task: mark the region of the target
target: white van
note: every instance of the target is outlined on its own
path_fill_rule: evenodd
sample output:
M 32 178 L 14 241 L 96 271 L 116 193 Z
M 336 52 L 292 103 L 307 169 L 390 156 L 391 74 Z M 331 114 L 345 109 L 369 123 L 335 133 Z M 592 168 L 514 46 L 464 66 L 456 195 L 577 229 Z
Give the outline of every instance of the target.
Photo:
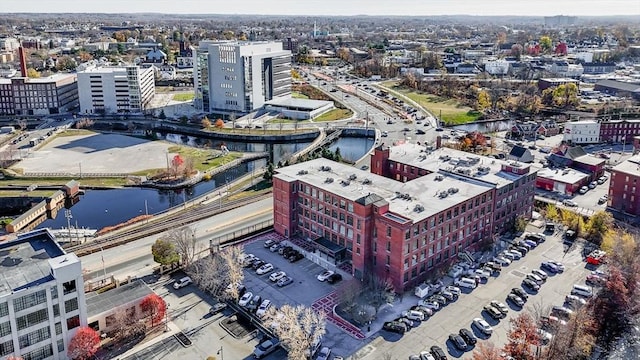
M 471 289 L 475 289 L 477 286 L 476 281 L 473 279 L 463 277 L 455 281 L 455 285 L 461 287 L 469 288 Z
M 584 285 L 579 285 L 577 284 L 573 286 L 571 293 L 573 295 L 577 295 L 585 297 L 591 297 L 593 296 L 593 292 L 591 287 Z

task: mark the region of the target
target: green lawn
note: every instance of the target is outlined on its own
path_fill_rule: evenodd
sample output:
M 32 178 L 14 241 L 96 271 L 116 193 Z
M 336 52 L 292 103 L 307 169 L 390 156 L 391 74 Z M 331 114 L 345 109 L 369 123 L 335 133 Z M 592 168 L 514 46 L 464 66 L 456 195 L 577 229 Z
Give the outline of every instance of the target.
M 391 91 L 409 98 L 417 103 L 442 120 L 445 124 L 452 125 L 457 125 L 472 122 L 478 119 L 483 114 L 467 106 L 460 104 L 460 102 L 454 99 L 449 99 L 426 93 L 419 92 L 402 87 L 397 87 L 397 82 L 390 81 L 382 84 L 387 88 L 391 89 Z
M 194 99 L 194 93 L 179 93 L 173 95 L 173 100 L 176 101 L 184 102 L 185 101 L 190 101 Z
M 217 167 L 234 160 L 242 157 L 242 153 L 232 152 L 224 156 L 216 157 L 215 158 L 214 151 L 206 149 L 202 149 L 184 146 L 172 146 L 167 150 L 171 153 L 176 153 L 180 155 L 185 159 L 192 159 L 194 164 L 194 168 L 200 171 L 206 171 Z M 216 151 L 215 154 L 220 153 Z
M 31 185 L 33 184 L 43 186 L 61 186 L 72 180 L 76 180 L 83 186 L 110 187 L 120 187 L 129 183 L 126 178 L 49 178 L 10 178 L 8 179 L 0 180 L 0 186 L 21 185 Z
M 346 119 L 352 116 L 353 112 L 349 109 L 344 109 L 336 108 L 321 115 L 315 118 L 314 117 L 314 122 L 324 122 L 342 120 Z

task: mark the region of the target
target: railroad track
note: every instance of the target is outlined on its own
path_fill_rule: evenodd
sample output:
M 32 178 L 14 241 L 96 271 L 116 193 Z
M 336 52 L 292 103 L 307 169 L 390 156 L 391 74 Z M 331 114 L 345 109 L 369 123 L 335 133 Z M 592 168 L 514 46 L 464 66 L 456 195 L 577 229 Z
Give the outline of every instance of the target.
M 192 207 L 187 210 L 153 219 L 149 224 L 141 224 L 133 228 L 121 231 L 96 238 L 92 241 L 87 243 L 65 248 L 66 252 L 73 252 L 79 257 L 120 245 L 152 235 L 154 235 L 174 228 L 186 225 L 215 215 L 224 212 L 268 198 L 272 194 L 263 194 L 247 198 L 225 202 L 221 205 L 217 202 L 204 205 L 200 204 Z

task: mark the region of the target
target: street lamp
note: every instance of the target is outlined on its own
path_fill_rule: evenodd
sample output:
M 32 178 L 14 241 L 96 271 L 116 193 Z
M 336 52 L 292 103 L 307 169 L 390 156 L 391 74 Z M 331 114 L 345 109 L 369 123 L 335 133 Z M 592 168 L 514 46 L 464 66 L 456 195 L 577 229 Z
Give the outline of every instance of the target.
M 222 345 L 218 351 L 217 350 L 217 355 L 220 355 L 220 360 L 224 360 L 223 352 L 223 348 Z
M 165 312 L 165 330 L 163 331 L 167 332 L 169 331 L 168 324 L 168 316 L 170 304 L 165 300 L 166 307 Z

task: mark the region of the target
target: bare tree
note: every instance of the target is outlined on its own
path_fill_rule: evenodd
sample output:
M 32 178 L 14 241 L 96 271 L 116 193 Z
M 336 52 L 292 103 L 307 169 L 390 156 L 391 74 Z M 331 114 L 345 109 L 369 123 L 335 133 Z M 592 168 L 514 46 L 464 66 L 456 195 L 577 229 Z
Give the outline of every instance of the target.
M 245 256 L 242 247 L 226 247 L 225 249 L 193 262 L 187 269 L 188 273 L 199 287 L 217 297 L 235 300 L 239 299 L 238 285 L 243 283 L 244 277 L 244 273 L 241 264 L 241 259 Z
M 394 302 L 395 296 L 393 285 L 388 278 L 382 278 L 373 274 L 372 274 L 367 277 L 366 282 L 365 296 L 368 302 L 375 310 L 375 315 L 377 315 L 380 308 L 385 305 Z
M 129 309 L 118 309 L 113 316 L 113 322 L 111 327 L 113 335 L 115 341 L 120 341 L 145 331 L 145 327 L 144 323 L 139 321 L 139 317 L 134 308 L 133 311 Z
M 180 255 L 182 263 L 187 268 L 193 261 L 195 257 L 196 251 L 196 246 L 195 229 L 188 226 L 183 227 L 177 228 L 170 230 L 166 237 L 172 242 L 173 242 L 177 251 Z
M 356 305 L 356 301 L 358 297 L 362 292 L 362 286 L 359 280 L 354 278 L 344 282 L 339 286 L 337 290 L 338 300 L 342 307 L 342 309 L 348 312 Z
M 500 360 L 505 359 L 501 355 L 500 349 L 495 346 L 492 342 L 481 342 L 472 354 L 472 360 Z
M 312 309 L 301 305 L 293 306 L 287 304 L 278 309 L 272 307 L 265 316 L 263 323 L 273 328 L 275 333 L 281 341 L 282 345 L 288 352 L 288 358 L 297 360 L 311 357 L 311 348 L 320 341 L 325 332 L 325 314 L 316 312 Z

